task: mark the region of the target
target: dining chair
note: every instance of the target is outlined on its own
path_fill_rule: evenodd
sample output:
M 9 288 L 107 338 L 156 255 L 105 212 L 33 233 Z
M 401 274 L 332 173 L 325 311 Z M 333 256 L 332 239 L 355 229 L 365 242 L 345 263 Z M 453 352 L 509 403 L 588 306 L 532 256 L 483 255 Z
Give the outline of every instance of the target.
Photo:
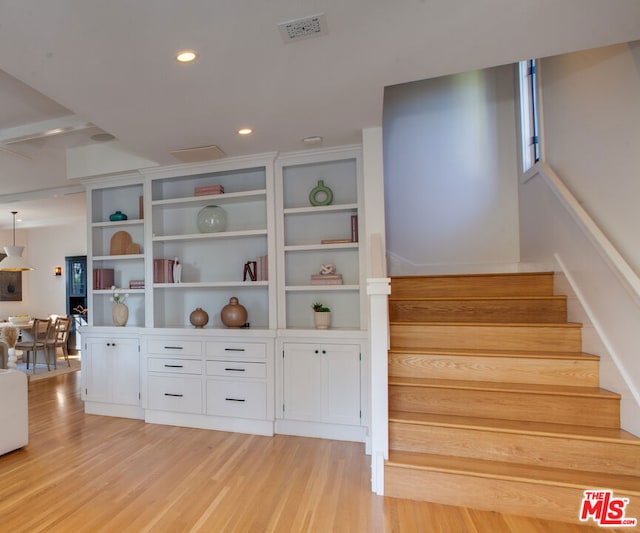
M 57 368 L 57 351 L 59 347 L 63 355 L 69 367 L 70 367 L 68 347 L 67 344 L 71 323 L 71 317 L 57 317 L 51 329 L 51 333 L 46 342 L 48 351 L 52 354 L 54 364 L 54 368 Z
M 51 334 L 53 322 L 49 319 L 40 319 L 34 318 L 33 323 L 31 328 L 22 331 L 22 340 L 16 343 L 16 350 L 22 350 L 26 357 L 26 368 L 29 369 L 30 359 L 30 355 L 33 354 L 33 373 L 36 373 L 36 365 L 38 351 L 42 350 L 45 361 L 47 365 L 47 369 L 50 370 L 50 365 L 49 354 L 47 346 L 47 340 Z

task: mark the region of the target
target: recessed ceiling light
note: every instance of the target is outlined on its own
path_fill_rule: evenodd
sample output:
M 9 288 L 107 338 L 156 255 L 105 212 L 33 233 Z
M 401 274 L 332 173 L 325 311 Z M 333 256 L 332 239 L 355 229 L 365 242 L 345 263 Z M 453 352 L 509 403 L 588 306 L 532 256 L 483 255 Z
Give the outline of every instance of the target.
M 100 133 L 98 133 L 90 136 L 91 139 L 98 142 L 105 142 L 110 141 L 115 139 L 115 138 L 112 134 L 104 132 Z
M 309 136 L 311 137 L 307 137 L 302 140 L 305 145 L 312 145 L 321 144 L 323 140 L 324 139 L 320 136 Z
M 186 63 L 194 61 L 197 57 L 197 53 L 195 51 L 189 50 L 179 52 L 176 56 L 176 60 L 183 63 Z
M 244 136 L 249 135 L 253 133 L 253 129 L 249 128 L 242 128 L 237 131 L 237 132 L 239 135 L 243 135 Z

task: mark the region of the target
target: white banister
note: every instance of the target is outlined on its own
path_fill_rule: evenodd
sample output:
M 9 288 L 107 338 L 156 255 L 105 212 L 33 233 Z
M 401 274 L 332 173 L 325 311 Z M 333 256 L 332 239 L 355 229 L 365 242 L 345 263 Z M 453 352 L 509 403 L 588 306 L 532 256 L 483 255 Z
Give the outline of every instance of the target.
M 367 278 L 367 294 L 369 298 L 369 316 L 371 375 L 371 468 L 372 491 L 380 495 L 384 495 L 384 462 L 388 457 L 388 359 L 389 337 L 388 308 L 388 296 L 390 292 L 390 281 L 389 277 L 383 277 L 386 271 L 385 264 L 385 256 L 380 235 L 374 233 L 370 238 L 371 271 L 376 277 Z
M 616 274 L 639 305 L 640 303 L 640 278 L 629 265 L 593 220 L 582 206 L 548 164 L 541 162 L 533 166 L 522 178 L 522 184 L 539 175 L 547 184 L 567 211 L 589 239 Z

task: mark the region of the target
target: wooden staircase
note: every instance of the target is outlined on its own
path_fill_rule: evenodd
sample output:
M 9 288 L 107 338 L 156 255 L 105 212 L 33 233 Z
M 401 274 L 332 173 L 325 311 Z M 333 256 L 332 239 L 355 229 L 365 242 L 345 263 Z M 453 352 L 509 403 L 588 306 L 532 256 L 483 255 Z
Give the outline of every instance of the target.
M 389 353 L 389 458 L 385 467 L 385 495 L 576 523 L 585 489 L 612 489 L 616 497 L 630 498 L 624 514 L 640 519 L 640 440 L 619 428 L 619 395 L 599 388 L 598 357 L 581 352 L 581 325 L 566 322 L 566 296 L 553 296 L 553 273 L 531 273 L 458 276 L 392 277 L 389 305 L 391 345 Z

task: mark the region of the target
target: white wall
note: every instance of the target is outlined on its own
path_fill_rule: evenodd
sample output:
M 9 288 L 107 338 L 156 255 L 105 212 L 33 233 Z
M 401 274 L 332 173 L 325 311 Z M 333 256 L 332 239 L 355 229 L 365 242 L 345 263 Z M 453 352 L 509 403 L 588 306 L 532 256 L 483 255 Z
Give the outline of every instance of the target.
M 66 314 L 65 291 L 65 256 L 86 255 L 86 217 L 78 217 L 77 221 L 65 225 L 31 228 L 16 231 L 16 244 L 26 246 L 23 255 L 36 270 L 22 273 L 23 285 L 23 302 L 0 302 L 0 320 L 15 314 L 27 314 L 34 316 L 46 317 L 50 314 Z M 0 231 L 0 245 L 9 244 L 12 239 L 12 231 Z M 63 275 L 59 277 L 54 275 L 54 269 L 57 265 L 63 267 Z
M 505 66 L 389 87 L 384 92 L 384 148 L 385 192 L 389 273 L 395 275 L 461 271 L 479 271 L 499 265 L 501 270 L 515 268 L 519 258 L 517 195 L 516 93 L 514 66 Z
M 640 41 L 543 59 L 541 71 L 544 121 L 543 139 L 545 144 L 546 160 L 635 271 L 640 274 L 640 211 L 638 204 L 640 195 Z
M 640 136 L 640 49 L 639 42 L 547 58 L 542 61 L 543 139 L 547 162 L 576 199 L 572 201 L 561 201 L 542 172 L 521 186 L 521 259 L 535 261 L 555 256 L 562 270 L 559 280 L 569 295 L 576 294 L 581 302 L 571 298 L 568 319 L 584 323 L 583 350 L 601 356 L 600 380 L 602 387 L 622 393 L 621 420 L 623 428 L 640 435 L 640 360 L 637 356 L 640 297 L 617 270 L 620 262 L 611 259 L 576 214 L 582 207 L 626 261 L 636 277 L 640 269 L 640 250 L 637 229 L 640 225 L 640 213 L 637 206 L 640 190 L 638 175 Z
M 535 166 L 527 175 L 520 188 L 521 250 L 523 262 L 552 257 L 557 262 L 556 293 L 569 295 L 568 320 L 584 324 L 582 350 L 600 356 L 600 385 L 622 395 L 621 408 L 621 423 L 624 428 L 640 436 L 640 360 L 637 356 L 638 338 L 638 324 L 640 320 L 640 298 L 634 295 L 633 288 L 620 273 L 619 262 L 613 253 L 607 253 L 606 244 L 592 227 L 592 222 L 575 199 L 564 191 L 562 185 L 547 164 Z

